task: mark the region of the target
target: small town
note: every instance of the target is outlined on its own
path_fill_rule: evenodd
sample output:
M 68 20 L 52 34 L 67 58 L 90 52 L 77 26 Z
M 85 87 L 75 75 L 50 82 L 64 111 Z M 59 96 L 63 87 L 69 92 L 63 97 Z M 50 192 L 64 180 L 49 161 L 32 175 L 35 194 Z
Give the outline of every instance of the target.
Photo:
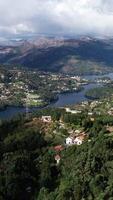
M 35 71 L 31 71 L 20 69 L 14 68 L 8 69 L 8 70 L 3 67 L 1 68 L 0 69 L 0 94 L 1 92 L 0 101 L 0 108 L 2 109 L 6 106 L 26 106 L 26 105 L 30 107 L 41 107 L 45 106 L 49 104 L 53 101 L 57 101 L 58 99 L 58 95 L 64 93 L 80 92 L 80 91 L 84 90 L 84 86 L 89 84 L 93 82 L 91 81 L 90 81 L 84 78 L 84 77 L 68 75 L 64 74 L 65 75 L 56 73 L 58 74 L 47 72 L 40 72 L 36 70 Z M 112 84 L 112 80 L 106 77 L 105 78 L 97 79 L 94 80 L 94 83 L 107 85 Z M 89 95 L 89 98 L 93 96 L 94 91 L 91 91 L 87 96 Z M 105 88 L 104 91 L 108 92 L 108 88 Z M 111 92 L 112 88 L 109 92 L 110 94 Z
M 85 78 L 81 78 L 78 76 L 74 76 L 58 74 L 54 74 L 50 73 L 35 71 L 29 71 L 25 70 L 13 69 L 10 70 L 0 69 L 0 92 L 1 94 L 0 99 L 0 103 L 1 107 L 4 106 L 10 105 L 21 106 L 25 106 L 26 104 L 29 106 L 44 106 L 48 104 L 52 101 L 57 100 L 57 95 L 61 93 L 70 92 L 78 92 L 83 89 L 83 85 L 84 85 L 88 84 L 88 80 L 83 79 Z

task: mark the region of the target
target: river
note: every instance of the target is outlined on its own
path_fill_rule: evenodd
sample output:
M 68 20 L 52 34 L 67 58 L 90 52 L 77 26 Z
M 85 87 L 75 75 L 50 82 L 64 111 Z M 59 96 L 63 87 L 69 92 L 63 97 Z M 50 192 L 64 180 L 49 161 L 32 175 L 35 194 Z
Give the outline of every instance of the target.
M 51 104 L 52 107 L 61 107 L 75 104 L 88 100 L 85 96 L 86 91 L 92 88 L 95 88 L 97 85 L 98 87 L 102 85 L 97 84 L 89 84 L 84 86 L 84 90 L 83 90 L 79 92 L 68 93 L 60 94 L 59 97 L 58 101 L 54 102 L 56 103 Z
M 90 89 L 99 86 L 97 87 L 102 86 L 95 83 L 92 83 L 84 86 L 84 90 L 80 91 L 81 92 L 77 92 L 61 94 L 60 93 L 59 97 L 58 101 L 57 101 L 53 103 L 51 103 L 50 107 L 62 107 L 67 105 L 67 106 L 75 104 L 88 100 L 85 96 L 86 91 Z M 0 112 L 0 119 L 10 119 L 18 114 L 21 114 L 26 112 L 26 109 L 22 107 L 7 107 L 5 110 L 1 111 Z M 99 76 L 95 75 L 89 76 L 85 76 L 83 77 L 89 80 L 93 80 L 92 81 L 96 79 L 96 78 L 109 77 L 113 80 L 113 73 L 110 73 L 110 74 Z M 30 108 L 29 111 L 31 112 L 35 110 L 37 110 L 40 108 Z

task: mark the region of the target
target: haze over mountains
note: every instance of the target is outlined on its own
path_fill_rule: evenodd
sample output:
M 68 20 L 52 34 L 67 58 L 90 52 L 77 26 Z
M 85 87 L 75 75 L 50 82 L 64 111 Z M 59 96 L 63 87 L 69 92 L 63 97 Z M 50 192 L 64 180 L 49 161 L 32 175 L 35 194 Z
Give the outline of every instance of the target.
M 110 38 L 104 39 L 100 39 L 89 37 L 84 37 L 73 39 L 60 38 L 48 37 L 39 37 L 38 39 L 36 38 L 31 38 L 26 40 L 20 39 L 16 39 L 5 42 L 6 43 L 1 43 L 0 48 L 0 64 L 7 64 L 24 66 L 30 68 L 37 68 L 38 70 L 45 71 L 56 72 L 71 73 L 75 73 L 78 69 L 78 74 L 81 67 L 82 71 L 87 68 L 87 70 L 92 68 L 98 71 L 100 68 L 107 67 L 113 67 L 113 39 L 108 39 Z

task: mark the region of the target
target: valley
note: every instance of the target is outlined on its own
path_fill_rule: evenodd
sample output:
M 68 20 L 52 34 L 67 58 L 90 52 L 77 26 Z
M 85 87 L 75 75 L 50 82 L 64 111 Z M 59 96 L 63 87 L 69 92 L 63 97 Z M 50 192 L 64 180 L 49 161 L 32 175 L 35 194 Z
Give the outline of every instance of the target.
M 0 135 L 0 179 L 1 183 L 0 194 L 1 199 L 31 200 L 69 199 L 73 198 L 78 200 L 83 199 L 105 199 L 106 194 L 109 200 L 112 196 L 112 172 L 111 168 L 112 164 L 113 128 L 113 71 L 111 58 L 101 57 L 100 51 L 112 51 L 112 44 L 110 49 L 106 49 L 109 45 L 108 43 L 95 41 L 82 39 L 82 41 L 57 41 L 53 40 L 49 41 L 42 40 L 38 47 L 35 41 L 31 43 L 21 41 L 16 44 L 11 44 L 11 47 L 2 47 L 0 50 Z M 96 47 L 97 52 L 93 51 Z M 100 45 L 104 44 L 104 48 Z
M 0 200 L 113 200 L 113 0 L 8 0 L 0 0 Z

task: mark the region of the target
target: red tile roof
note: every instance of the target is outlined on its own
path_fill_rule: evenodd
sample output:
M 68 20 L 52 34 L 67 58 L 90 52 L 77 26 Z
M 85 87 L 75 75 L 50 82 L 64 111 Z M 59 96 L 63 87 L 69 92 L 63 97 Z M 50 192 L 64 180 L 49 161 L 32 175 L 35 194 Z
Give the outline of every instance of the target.
M 54 149 L 56 151 L 62 151 L 64 149 L 62 145 L 57 145 L 59 146 L 55 146 Z

